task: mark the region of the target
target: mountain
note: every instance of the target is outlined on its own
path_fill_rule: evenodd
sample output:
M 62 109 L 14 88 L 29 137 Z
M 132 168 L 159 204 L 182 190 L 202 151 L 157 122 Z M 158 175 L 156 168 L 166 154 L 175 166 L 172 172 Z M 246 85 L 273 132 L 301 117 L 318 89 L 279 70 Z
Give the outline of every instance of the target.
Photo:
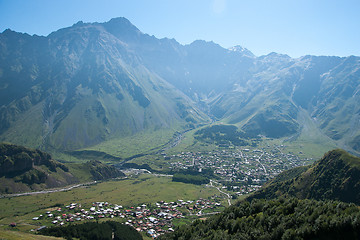
M 258 191 L 253 194 L 250 198 L 264 198 L 268 199 L 275 198 L 280 196 L 293 197 L 304 199 L 315 199 L 320 200 L 329 199 L 360 204 L 360 158 L 338 149 L 326 153 L 322 159 L 309 166 L 295 168 L 281 173 Z
M 259 57 L 256 62 L 256 66 L 248 70 L 252 73 L 248 79 L 234 83 L 232 89 L 222 93 L 211 102 L 210 108 L 213 114 L 220 119 L 225 119 L 228 123 L 237 125 L 243 130 L 256 134 L 260 134 L 271 138 L 288 137 L 292 135 L 299 135 L 306 129 L 310 127 L 309 122 L 313 124 L 328 138 L 337 141 L 342 146 L 347 146 L 351 149 L 358 151 L 359 121 L 359 106 L 355 102 L 360 101 L 358 92 L 360 84 L 359 57 L 340 58 L 336 57 L 321 57 L 307 56 L 297 59 L 293 59 L 287 56 L 273 53 L 266 56 Z
M 347 57 L 325 56 L 306 56 L 295 59 L 283 54 L 275 53 L 257 57 L 245 48 L 238 46 L 226 49 L 213 42 L 197 40 L 187 45 L 181 45 L 176 40 L 166 38 L 160 39 L 143 33 L 125 18 L 116 18 L 104 23 L 87 23 L 79 22 L 70 27 L 58 30 L 45 37 L 19 33 L 6 29 L 0 36 L 0 135 L 0 140 L 48 150 L 71 151 L 82 149 L 115 139 L 121 139 L 145 132 L 151 134 L 165 129 L 172 132 L 183 131 L 208 123 L 212 120 L 232 125 L 249 136 L 261 136 L 290 140 L 303 139 L 309 143 L 317 137 L 354 153 L 360 154 L 360 107 L 360 58 L 353 56 Z
M 106 165 L 94 160 L 80 164 L 64 164 L 52 159 L 51 155 L 39 150 L 31 149 L 16 145 L 5 143 L 0 143 L 0 181 L 1 185 L 0 190 L 1 193 L 12 193 L 29 191 L 34 190 L 42 190 L 48 188 L 60 187 L 81 182 L 96 180 L 102 180 L 124 176 L 122 172 L 111 166 Z
M 148 36 L 140 32 L 125 19 L 121 18 L 102 24 L 85 24 L 80 22 L 70 27 L 54 32 L 46 37 L 31 36 L 7 30 L 0 35 L 0 103 L 1 139 L 28 146 L 50 149 L 72 150 L 94 145 L 108 139 L 127 136 L 146 130 L 152 131 L 163 128 L 187 129 L 197 123 L 206 120 L 206 116 L 198 111 L 191 100 L 170 84 L 146 68 L 141 62 L 140 56 L 133 52 L 125 41 L 147 40 Z

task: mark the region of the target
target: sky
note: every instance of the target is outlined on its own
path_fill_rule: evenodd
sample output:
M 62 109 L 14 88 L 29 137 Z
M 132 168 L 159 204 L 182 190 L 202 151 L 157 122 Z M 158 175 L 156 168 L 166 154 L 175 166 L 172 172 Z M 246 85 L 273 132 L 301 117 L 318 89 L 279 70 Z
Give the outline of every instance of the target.
M 258 56 L 274 52 L 285 54 L 295 58 L 306 55 L 325 55 L 348 56 L 353 55 L 360 56 L 360 0 L 354 0 L 0 0 L 0 33 L 9 28 L 15 31 L 46 36 L 52 32 L 64 27 L 68 27 L 79 21 L 88 22 L 105 22 L 116 17 L 125 17 L 144 33 L 161 38 L 173 38 L 182 44 L 189 44 L 198 39 L 215 42 L 225 48 L 239 45 L 248 49 Z

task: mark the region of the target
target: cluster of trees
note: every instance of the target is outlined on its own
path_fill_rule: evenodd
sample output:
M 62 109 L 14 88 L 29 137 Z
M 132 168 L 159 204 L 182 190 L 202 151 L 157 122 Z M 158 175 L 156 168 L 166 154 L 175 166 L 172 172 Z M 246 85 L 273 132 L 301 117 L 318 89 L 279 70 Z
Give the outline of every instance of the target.
M 127 225 L 122 224 L 118 222 L 110 221 L 99 223 L 93 222 L 89 222 L 81 224 L 76 224 L 67 226 L 47 228 L 40 230 L 40 234 L 49 236 L 62 237 L 66 239 L 71 239 L 76 238 L 76 239 L 99 240 L 109 240 L 113 239 L 118 240 L 139 240 L 143 239 L 141 235 L 133 228 Z
M 243 146 L 248 145 L 247 141 L 245 140 L 247 137 L 245 133 L 238 131 L 237 127 L 233 125 L 212 125 L 214 126 L 207 127 L 199 130 L 195 132 L 195 139 L 206 142 L 218 144 L 216 145 L 227 145 L 231 144 L 237 146 Z
M 177 173 L 189 175 L 199 175 L 204 176 L 210 178 L 217 178 L 217 176 L 211 168 L 202 168 L 200 172 L 199 169 L 197 166 L 191 166 L 193 167 L 189 167 L 186 169 L 174 169 L 170 171 L 167 172 L 167 173 L 172 175 Z
M 204 221 L 198 219 L 189 226 L 182 226 L 172 233 L 159 237 L 163 240 L 172 239 L 243 239 L 247 240 L 260 239 L 273 240 L 277 239 L 281 240 L 292 239 L 360 239 L 360 209 L 354 204 L 328 200 L 324 201 L 310 200 L 300 200 L 296 198 L 281 198 L 273 200 L 255 199 L 251 201 L 243 201 L 233 206 L 228 208 L 222 213 L 212 217 Z
M 120 166 L 123 169 L 129 168 L 140 169 L 145 169 L 152 172 L 155 171 L 147 164 L 142 164 L 140 165 L 136 163 L 125 163 Z
M 201 175 L 184 174 L 180 173 L 175 173 L 172 178 L 172 181 L 177 182 L 189 183 L 198 185 L 205 184 L 209 183 L 210 181 L 208 177 Z

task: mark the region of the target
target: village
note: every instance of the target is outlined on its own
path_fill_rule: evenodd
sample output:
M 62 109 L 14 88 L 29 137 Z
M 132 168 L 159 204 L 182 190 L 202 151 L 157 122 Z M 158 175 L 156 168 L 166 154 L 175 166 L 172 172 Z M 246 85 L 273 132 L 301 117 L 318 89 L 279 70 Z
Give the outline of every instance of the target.
M 223 184 L 224 189 L 234 192 L 238 195 L 248 194 L 258 189 L 267 181 L 273 178 L 278 174 L 284 171 L 295 167 L 302 166 L 312 163 L 314 160 L 310 158 L 301 158 L 297 155 L 288 153 L 283 153 L 284 145 L 273 147 L 268 146 L 263 148 L 257 148 L 219 149 L 215 151 L 205 152 L 183 152 L 169 156 L 164 155 L 168 160 L 169 169 L 176 171 L 192 168 L 200 172 L 204 171 L 204 169 L 209 169 L 213 171 L 219 182 Z
M 37 229 L 38 231 L 50 225 L 61 226 L 78 222 L 89 221 L 99 221 L 107 219 L 115 220 L 131 226 L 140 232 L 144 232 L 151 237 L 155 238 L 167 232 L 175 231 L 173 221 L 176 219 L 181 221 L 181 219 L 195 217 L 197 218 L 218 213 L 223 210 L 223 206 L 216 200 L 221 200 L 219 196 L 214 196 L 209 199 L 187 200 L 187 201 L 179 199 L 177 202 L 168 202 L 162 201 L 151 204 L 143 204 L 139 206 L 126 207 L 116 204 L 111 204 L 107 202 L 94 202 L 91 207 L 87 208 L 83 207 L 81 203 L 72 203 L 63 207 L 59 207 L 49 210 L 32 219 L 41 222 L 42 226 Z

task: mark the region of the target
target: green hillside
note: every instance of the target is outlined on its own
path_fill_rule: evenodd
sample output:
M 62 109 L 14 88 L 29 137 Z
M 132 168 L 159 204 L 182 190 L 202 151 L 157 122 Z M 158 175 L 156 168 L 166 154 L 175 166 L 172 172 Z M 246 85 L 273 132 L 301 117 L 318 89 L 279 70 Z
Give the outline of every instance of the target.
M 284 172 L 268 183 L 261 189 L 249 198 L 263 198 L 270 199 L 282 196 L 290 196 L 297 197 L 302 199 L 309 198 L 321 200 L 322 199 L 329 199 L 360 204 L 360 158 L 352 155 L 342 150 L 338 149 L 326 153 L 322 159 L 309 166 L 297 168 Z
M 251 201 L 242 201 L 237 204 L 228 208 L 218 215 L 211 217 L 204 221 L 198 220 L 187 226 L 182 226 L 173 233 L 161 236 L 160 239 L 182 239 L 186 240 L 205 239 L 219 240 L 228 239 L 261 239 L 265 240 L 310 239 L 317 239 L 321 240 L 330 239 L 359 239 L 360 225 L 360 209 L 354 204 L 350 204 L 334 201 L 301 200 L 294 198 L 285 199 L 283 198 L 273 200 L 255 199 Z

